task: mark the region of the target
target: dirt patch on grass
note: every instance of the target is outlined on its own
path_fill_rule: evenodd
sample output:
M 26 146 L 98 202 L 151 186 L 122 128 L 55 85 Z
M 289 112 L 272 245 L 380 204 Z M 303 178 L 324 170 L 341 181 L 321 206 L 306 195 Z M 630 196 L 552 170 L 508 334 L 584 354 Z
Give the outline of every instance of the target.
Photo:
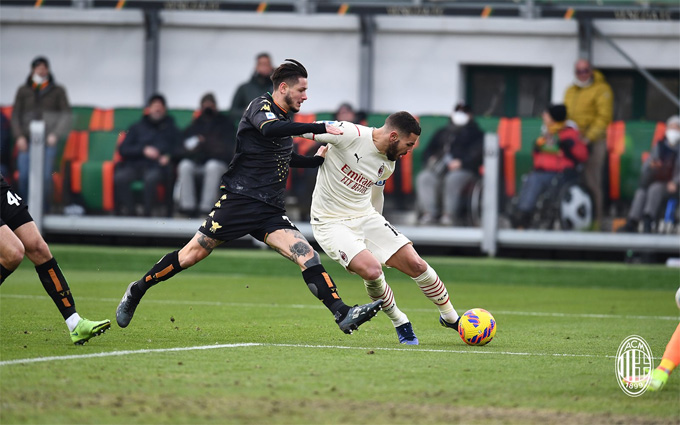
M 25 399 L 2 403 L 4 412 L 0 417 L 3 423 L 12 423 L 16 420 L 32 422 L 50 419 L 49 423 L 56 423 L 54 418 L 60 418 L 65 423 L 81 423 L 95 421 L 99 423 L 185 423 L 206 424 L 210 423 L 229 424 L 348 424 L 503 424 L 582 425 L 617 424 L 626 425 L 671 424 L 680 425 L 680 418 L 661 418 L 612 414 L 596 414 L 520 408 L 487 407 L 483 408 L 463 406 L 435 404 L 420 405 L 416 404 L 372 401 L 350 401 L 342 399 L 302 399 L 288 400 L 277 397 L 273 398 L 225 397 L 221 395 L 196 397 L 188 395 L 154 393 L 149 395 L 134 393 L 124 396 L 103 393 L 68 401 L 61 399 L 58 408 L 59 412 L 55 412 L 55 404 L 49 404 L 45 410 L 39 405 L 26 410 Z

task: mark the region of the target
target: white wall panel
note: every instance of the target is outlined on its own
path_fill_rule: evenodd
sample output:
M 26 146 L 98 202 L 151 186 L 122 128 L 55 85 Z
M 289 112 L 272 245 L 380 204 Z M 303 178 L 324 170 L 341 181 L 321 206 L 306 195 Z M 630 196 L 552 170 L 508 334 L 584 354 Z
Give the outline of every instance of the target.
M 0 16 L 0 105 L 12 104 L 17 88 L 24 83 L 30 71 L 30 63 L 37 55 L 45 55 L 50 61 L 50 66 L 57 82 L 65 86 L 70 102 L 75 105 L 95 105 L 105 107 L 139 105 L 143 96 L 143 44 L 144 36 L 141 13 L 132 11 L 115 15 L 114 24 L 107 18 L 117 12 L 102 13 L 97 11 L 61 10 L 28 10 L 3 7 Z
M 343 101 L 359 104 L 360 45 L 359 22 L 357 16 L 301 15 L 280 13 L 198 12 L 163 11 L 161 15 L 161 33 L 159 51 L 159 90 L 166 95 L 170 106 L 176 108 L 195 108 L 201 95 L 208 91 L 216 93 L 221 108 L 228 108 L 237 86 L 251 77 L 257 52 L 268 51 L 276 64 L 289 57 L 300 60 L 310 71 L 309 99 L 303 107 L 302 112 L 332 111 Z M 405 109 L 417 114 L 447 114 L 454 103 L 466 96 L 462 70 L 468 65 L 529 66 L 551 67 L 553 71 L 553 101 L 559 101 L 573 77 L 573 64 L 578 54 L 577 23 L 564 20 L 527 20 L 523 19 L 379 16 L 376 20 L 373 108 L 377 113 Z M 71 102 L 78 105 L 90 104 L 105 107 L 143 105 L 144 28 L 142 12 L 134 10 L 127 11 L 0 7 L 0 104 L 11 104 L 16 90 L 28 74 L 30 61 L 40 53 L 49 56 L 56 79 L 66 86 Z M 638 22 L 596 21 L 597 25 L 645 68 L 680 68 L 680 28 L 676 22 Z M 629 68 L 628 63 L 600 39 L 596 39 L 593 48 L 595 66 Z
M 356 105 L 358 101 L 359 44 L 358 25 L 354 17 L 341 17 L 337 19 L 326 19 L 324 23 L 312 20 L 314 25 L 302 24 L 308 21 L 296 15 L 284 14 L 258 16 L 238 14 L 224 14 L 218 21 L 213 13 L 164 13 L 160 45 L 160 66 L 159 89 L 167 95 L 169 104 L 175 107 L 196 107 L 202 94 L 210 90 L 216 94 L 221 109 L 228 108 L 238 85 L 249 79 L 253 73 L 256 55 L 261 52 L 271 53 L 275 66 L 287 58 L 293 58 L 304 64 L 309 73 L 309 97 L 300 112 L 330 111 L 346 100 Z

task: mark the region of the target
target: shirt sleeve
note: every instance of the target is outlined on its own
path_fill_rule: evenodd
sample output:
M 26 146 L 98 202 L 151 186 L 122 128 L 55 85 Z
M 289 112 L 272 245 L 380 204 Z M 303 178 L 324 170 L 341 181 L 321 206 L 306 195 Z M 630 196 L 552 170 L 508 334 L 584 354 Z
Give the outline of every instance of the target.
M 322 143 L 327 143 L 333 145 L 341 145 L 349 143 L 366 132 L 370 131 L 369 128 L 345 121 L 330 121 L 329 124 L 339 128 L 343 131 L 343 135 L 335 135 L 327 133 L 319 134 L 304 133 L 299 137 L 310 139 Z M 322 124 L 326 125 L 324 122 L 320 122 Z
M 299 123 L 286 120 L 281 120 L 277 113 L 273 111 L 272 104 L 269 99 L 262 97 L 256 99 L 248 106 L 246 114 L 247 118 L 251 123 L 260 133 L 266 137 L 278 137 L 293 136 L 304 133 L 318 133 L 325 132 L 325 125 L 322 123 Z

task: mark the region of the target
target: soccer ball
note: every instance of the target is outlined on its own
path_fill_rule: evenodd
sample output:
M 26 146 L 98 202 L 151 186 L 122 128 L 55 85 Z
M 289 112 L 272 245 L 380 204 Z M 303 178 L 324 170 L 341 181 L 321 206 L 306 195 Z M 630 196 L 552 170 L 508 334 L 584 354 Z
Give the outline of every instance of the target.
M 462 339 L 466 344 L 474 346 L 479 346 L 488 344 L 494 337 L 496 333 L 496 322 L 493 316 L 486 310 L 479 308 L 474 308 L 464 313 L 460 318 L 458 328 L 459 333 Z
M 576 184 L 566 187 L 560 203 L 560 223 L 563 230 L 583 230 L 588 228 L 592 224 L 593 218 L 593 202 L 588 192 Z

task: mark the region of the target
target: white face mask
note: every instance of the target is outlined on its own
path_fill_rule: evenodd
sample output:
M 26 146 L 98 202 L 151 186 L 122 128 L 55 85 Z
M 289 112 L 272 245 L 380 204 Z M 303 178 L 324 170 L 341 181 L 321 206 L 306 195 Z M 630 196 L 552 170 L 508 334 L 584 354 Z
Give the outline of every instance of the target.
M 585 81 L 582 81 L 575 77 L 573 83 L 577 86 L 581 88 L 583 88 L 587 87 L 591 85 L 593 81 L 592 77 Z
M 452 122 L 457 126 L 464 126 L 468 123 L 470 118 L 468 114 L 464 112 L 460 111 L 455 111 L 451 116 Z
M 669 144 L 669 145 L 673 147 L 677 145 L 680 140 L 680 130 L 674 129 L 667 129 L 665 133 L 666 138 Z
M 32 76 L 32 81 L 37 85 L 38 85 L 42 84 L 45 80 L 43 77 L 36 73 L 35 72 Z

